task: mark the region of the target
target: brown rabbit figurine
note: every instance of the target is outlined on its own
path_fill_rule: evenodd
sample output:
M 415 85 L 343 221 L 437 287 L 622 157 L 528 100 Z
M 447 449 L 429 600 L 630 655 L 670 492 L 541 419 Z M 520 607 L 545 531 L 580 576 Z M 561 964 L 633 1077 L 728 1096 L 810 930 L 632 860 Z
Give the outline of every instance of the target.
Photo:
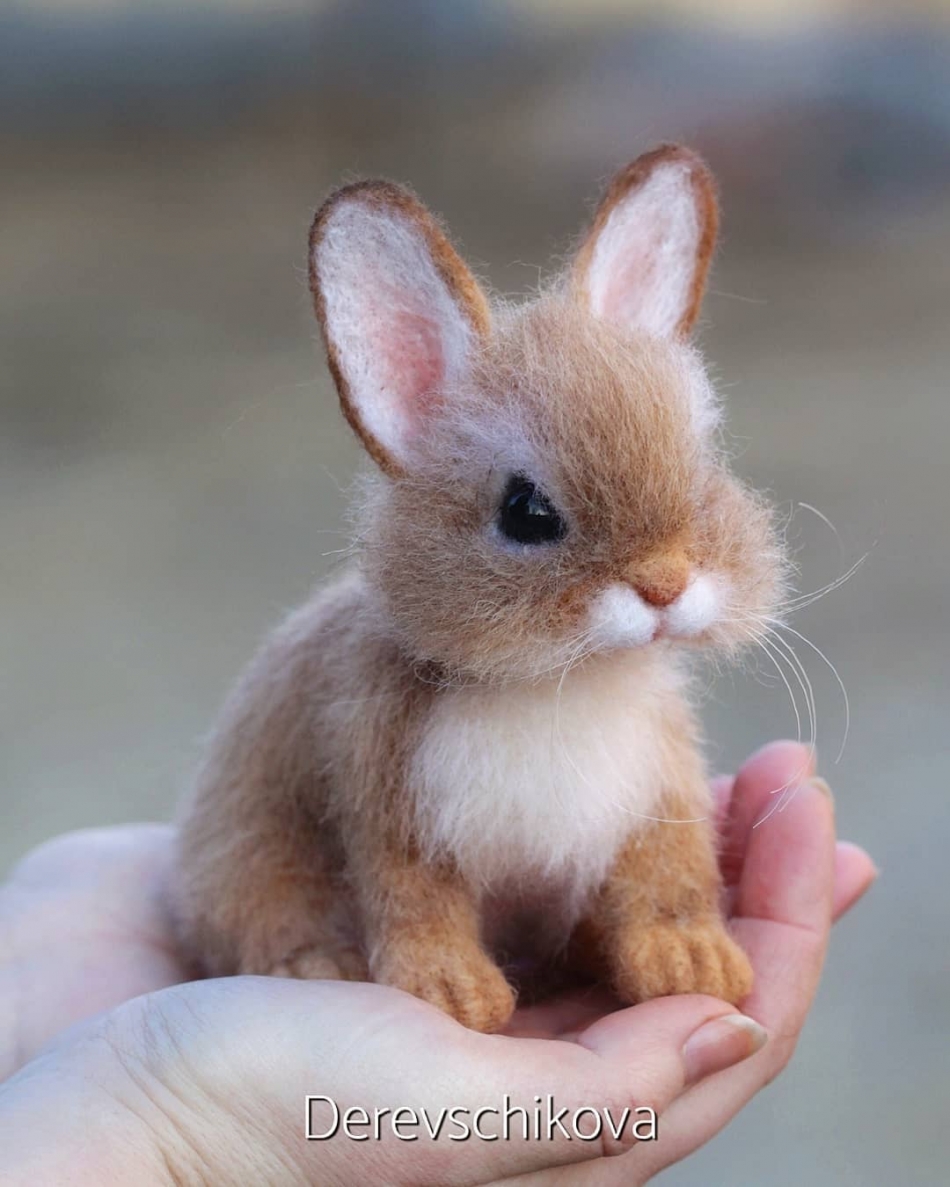
M 666 145 L 637 159 L 614 178 L 568 271 L 524 305 L 492 304 L 429 213 L 409 192 L 382 180 L 345 186 L 319 209 L 310 237 L 310 276 L 317 316 L 344 414 L 378 467 L 358 506 L 359 556 L 353 570 L 320 591 L 270 636 L 229 699 L 180 824 L 176 910 L 186 951 L 209 974 L 255 973 L 308 978 L 371 979 L 417 995 L 477 1030 L 498 1031 L 511 1016 L 516 996 L 500 965 L 524 953 L 604 977 L 628 1003 L 670 993 L 704 992 L 738 1003 L 751 989 L 751 967 L 722 922 L 715 837 L 685 658 L 690 648 L 728 656 L 743 644 L 756 617 L 773 612 L 785 569 L 769 509 L 731 476 L 717 441 L 718 404 L 689 334 L 697 317 L 717 230 L 716 186 L 703 162 L 687 149 Z

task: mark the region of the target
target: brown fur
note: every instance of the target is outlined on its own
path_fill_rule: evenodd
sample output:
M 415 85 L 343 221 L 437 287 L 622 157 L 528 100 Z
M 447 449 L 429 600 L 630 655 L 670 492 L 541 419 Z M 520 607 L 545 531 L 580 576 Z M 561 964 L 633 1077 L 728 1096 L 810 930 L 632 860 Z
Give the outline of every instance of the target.
M 742 644 L 742 618 L 770 611 L 780 587 L 781 561 L 767 509 L 731 477 L 713 442 L 698 440 L 689 410 L 701 364 L 688 346 L 626 334 L 589 316 L 576 281 L 590 246 L 582 247 L 573 277 L 518 309 L 498 307 L 491 318 L 481 292 L 430 216 L 408 194 L 384 182 L 340 190 L 316 216 L 312 244 L 332 203 L 349 200 L 391 203 L 417 223 L 456 302 L 479 334 L 468 380 L 444 400 L 409 469 L 370 438 L 353 409 L 328 335 L 328 355 L 345 414 L 384 473 L 369 481 L 359 512 L 361 555 L 358 569 L 314 596 L 269 638 L 226 705 L 181 821 L 177 910 L 183 942 L 198 967 L 207 972 L 374 979 L 416 993 L 475 1029 L 496 1030 L 509 1018 L 515 999 L 493 953 L 485 913 L 498 897 L 467 875 L 450 851 L 433 856 L 421 846 L 413 759 L 438 700 L 461 687 L 538 688 L 561 679 L 574 661 L 591 596 L 610 582 L 628 583 L 656 606 L 676 599 L 692 565 L 726 574 L 732 591 L 729 613 L 695 642 L 726 653 Z M 633 1001 L 669 992 L 710 992 L 738 1002 L 751 985 L 748 962 L 723 929 L 713 837 L 707 824 L 631 821 L 605 878 L 560 939 L 572 958 L 609 977 L 621 997 Z M 653 685 L 651 673 L 675 668 L 675 645 L 661 639 L 646 650 L 643 696 L 660 698 L 661 815 L 678 821 L 706 814 L 705 777 L 691 710 L 670 682 Z M 531 462 L 571 527 L 556 553 L 500 548 L 490 529 L 505 476 Z M 685 331 L 695 318 L 715 229 L 714 189 L 698 163 L 692 175 L 706 223 L 695 290 L 679 327 Z M 621 173 L 604 202 L 612 205 L 652 167 L 648 156 Z M 608 660 L 594 652 L 581 661 L 590 672 Z M 317 313 L 323 318 L 319 275 L 312 274 Z
M 698 752 L 698 738 L 691 717 L 681 710 L 668 724 L 672 752 L 668 768 L 669 788 L 665 802 L 666 817 L 679 823 L 653 822 L 635 832 L 623 847 L 581 927 L 595 940 L 597 956 L 620 998 L 636 1002 L 671 993 L 701 992 L 739 1003 L 751 990 L 752 978 L 748 960 L 722 926 L 719 908 L 720 878 L 714 840 L 704 815 L 708 801 L 705 773 Z

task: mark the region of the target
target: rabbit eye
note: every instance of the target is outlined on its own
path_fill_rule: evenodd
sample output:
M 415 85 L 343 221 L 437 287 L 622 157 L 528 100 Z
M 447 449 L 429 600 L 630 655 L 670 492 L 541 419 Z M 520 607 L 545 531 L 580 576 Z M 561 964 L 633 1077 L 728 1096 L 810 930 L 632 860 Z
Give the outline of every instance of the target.
M 499 527 L 503 534 L 512 541 L 528 545 L 556 542 L 565 536 L 567 528 L 564 520 L 547 497 L 540 492 L 534 484 L 524 476 L 516 475 L 510 479 L 502 499 L 499 516 Z

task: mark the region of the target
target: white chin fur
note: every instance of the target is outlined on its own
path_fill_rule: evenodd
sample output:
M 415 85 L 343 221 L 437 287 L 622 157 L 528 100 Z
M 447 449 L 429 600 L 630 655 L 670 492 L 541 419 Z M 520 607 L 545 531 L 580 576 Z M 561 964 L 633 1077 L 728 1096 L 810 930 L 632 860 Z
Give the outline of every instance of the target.
M 681 596 L 667 608 L 659 609 L 649 606 L 630 586 L 620 583 L 613 584 L 599 594 L 591 606 L 590 615 L 592 637 L 601 647 L 630 647 L 643 646 L 657 637 L 694 638 L 712 625 L 720 613 L 722 602 L 722 589 L 719 580 L 706 574 L 695 574 Z

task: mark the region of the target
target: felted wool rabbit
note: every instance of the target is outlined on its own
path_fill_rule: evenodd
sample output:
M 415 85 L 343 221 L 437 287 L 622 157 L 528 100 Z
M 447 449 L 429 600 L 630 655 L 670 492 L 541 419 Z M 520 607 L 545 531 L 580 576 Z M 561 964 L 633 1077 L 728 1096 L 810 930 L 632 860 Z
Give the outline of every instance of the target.
M 310 277 L 316 312 L 344 415 L 376 464 L 358 506 L 358 556 L 351 570 L 320 590 L 269 637 L 228 700 L 180 822 L 176 908 L 183 945 L 204 972 L 376 980 L 416 994 L 478 1031 L 502 1028 L 514 1009 L 515 992 L 503 970 L 525 955 L 602 977 L 628 1003 L 670 993 L 703 992 L 738 1003 L 751 989 L 751 967 L 724 925 L 710 797 L 690 695 L 689 650 L 733 655 L 756 617 L 772 613 L 782 591 L 784 564 L 769 508 L 732 476 L 717 440 L 719 407 L 698 352 L 689 343 L 717 236 L 715 182 L 700 159 L 684 147 L 663 146 L 637 159 L 614 178 L 565 274 L 522 305 L 492 304 L 428 211 L 406 190 L 383 180 L 351 184 L 332 194 L 316 215 L 310 239 Z

